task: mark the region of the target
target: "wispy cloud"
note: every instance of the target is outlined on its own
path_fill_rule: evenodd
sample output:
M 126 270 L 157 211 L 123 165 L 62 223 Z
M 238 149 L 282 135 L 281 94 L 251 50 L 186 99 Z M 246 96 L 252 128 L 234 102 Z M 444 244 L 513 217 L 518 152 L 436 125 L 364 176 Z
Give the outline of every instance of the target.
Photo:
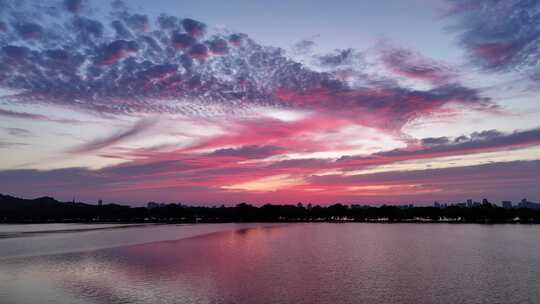
M 4 128 L 4 129 L 10 136 L 21 138 L 28 137 L 32 136 L 32 132 L 31 132 L 28 130 L 27 129 L 10 127 L 11 128 Z
M 29 144 L 17 142 L 4 141 L 0 140 L 0 149 L 16 147 L 25 146 L 26 146 Z
M 80 121 L 74 119 L 70 119 L 52 118 L 46 115 L 15 111 L 2 109 L 0 107 L 0 116 L 11 118 L 23 119 L 41 121 L 45 121 L 61 123 L 74 124 L 80 123 Z
M 103 138 L 99 138 L 83 144 L 74 148 L 70 149 L 69 152 L 74 153 L 86 153 L 98 150 L 100 150 L 123 141 L 134 137 L 147 130 L 156 124 L 156 120 L 150 119 L 144 119 L 139 121 L 129 128 L 120 132 L 111 135 Z
M 9 110 L 0 109 L 0 116 L 8 117 L 13 118 L 29 119 L 40 120 L 48 120 L 50 119 L 46 116 L 38 114 L 34 114 L 30 113 L 13 111 Z

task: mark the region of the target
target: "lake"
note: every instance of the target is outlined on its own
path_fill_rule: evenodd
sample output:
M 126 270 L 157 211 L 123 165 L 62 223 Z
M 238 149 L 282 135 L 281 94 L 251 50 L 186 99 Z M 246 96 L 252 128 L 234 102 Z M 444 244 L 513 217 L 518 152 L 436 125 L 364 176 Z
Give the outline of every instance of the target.
M 0 226 L 0 233 L 6 236 L 0 240 L 0 303 L 299 303 L 540 303 L 540 225 L 419 224 L 307 223 L 303 224 L 231 224 L 159 225 L 124 227 L 81 225 L 39 226 L 32 228 L 22 225 Z

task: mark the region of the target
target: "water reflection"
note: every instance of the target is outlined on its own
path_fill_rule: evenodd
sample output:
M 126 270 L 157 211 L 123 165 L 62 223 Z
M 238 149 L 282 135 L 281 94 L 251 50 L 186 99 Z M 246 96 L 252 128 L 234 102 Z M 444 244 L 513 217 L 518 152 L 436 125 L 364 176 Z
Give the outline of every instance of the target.
M 87 252 L 0 261 L 0 303 L 35 303 L 47 300 L 57 303 L 508 303 L 536 303 L 540 298 L 539 290 L 530 287 L 540 282 L 539 237 L 537 226 L 423 225 L 364 225 L 299 224 L 279 227 L 261 227 L 216 233 L 177 241 L 167 241 Z M 9 291 L 5 288 L 20 288 Z

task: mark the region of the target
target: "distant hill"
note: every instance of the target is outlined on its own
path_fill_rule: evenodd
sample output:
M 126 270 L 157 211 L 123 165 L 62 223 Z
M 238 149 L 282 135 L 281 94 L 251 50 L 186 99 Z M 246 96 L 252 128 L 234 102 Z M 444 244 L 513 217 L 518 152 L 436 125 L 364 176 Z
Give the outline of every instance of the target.
M 19 222 L 39 222 L 62 221 L 86 221 L 109 220 L 131 220 L 136 218 L 136 212 L 146 208 L 134 208 L 114 204 L 110 204 L 99 207 L 99 206 L 82 203 L 78 202 L 74 203 L 61 202 L 51 197 L 42 197 L 34 199 L 24 199 L 0 194 L 0 221 Z

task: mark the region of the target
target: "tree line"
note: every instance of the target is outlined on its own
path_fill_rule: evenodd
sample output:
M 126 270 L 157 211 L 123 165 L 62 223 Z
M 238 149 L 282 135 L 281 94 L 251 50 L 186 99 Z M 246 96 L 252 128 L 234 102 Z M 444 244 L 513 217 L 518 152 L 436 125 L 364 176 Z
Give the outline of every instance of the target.
M 76 222 L 160 222 L 164 223 L 227 222 L 291 222 L 314 221 L 347 221 L 370 222 L 458 222 L 481 223 L 504 223 L 509 222 L 532 223 L 540 223 L 540 210 L 527 208 L 502 208 L 492 204 L 483 204 L 475 207 L 449 206 L 445 208 L 383 205 L 379 207 L 336 204 L 325 206 L 316 206 L 299 204 L 295 205 L 279 205 L 267 204 L 259 207 L 244 203 L 233 206 L 206 207 L 202 206 L 186 206 L 178 204 L 154 204 L 150 207 L 133 207 L 115 204 L 94 205 L 76 202 L 61 202 L 49 197 L 44 197 L 36 199 L 23 199 L 0 194 L 0 222 L 9 223 Z

